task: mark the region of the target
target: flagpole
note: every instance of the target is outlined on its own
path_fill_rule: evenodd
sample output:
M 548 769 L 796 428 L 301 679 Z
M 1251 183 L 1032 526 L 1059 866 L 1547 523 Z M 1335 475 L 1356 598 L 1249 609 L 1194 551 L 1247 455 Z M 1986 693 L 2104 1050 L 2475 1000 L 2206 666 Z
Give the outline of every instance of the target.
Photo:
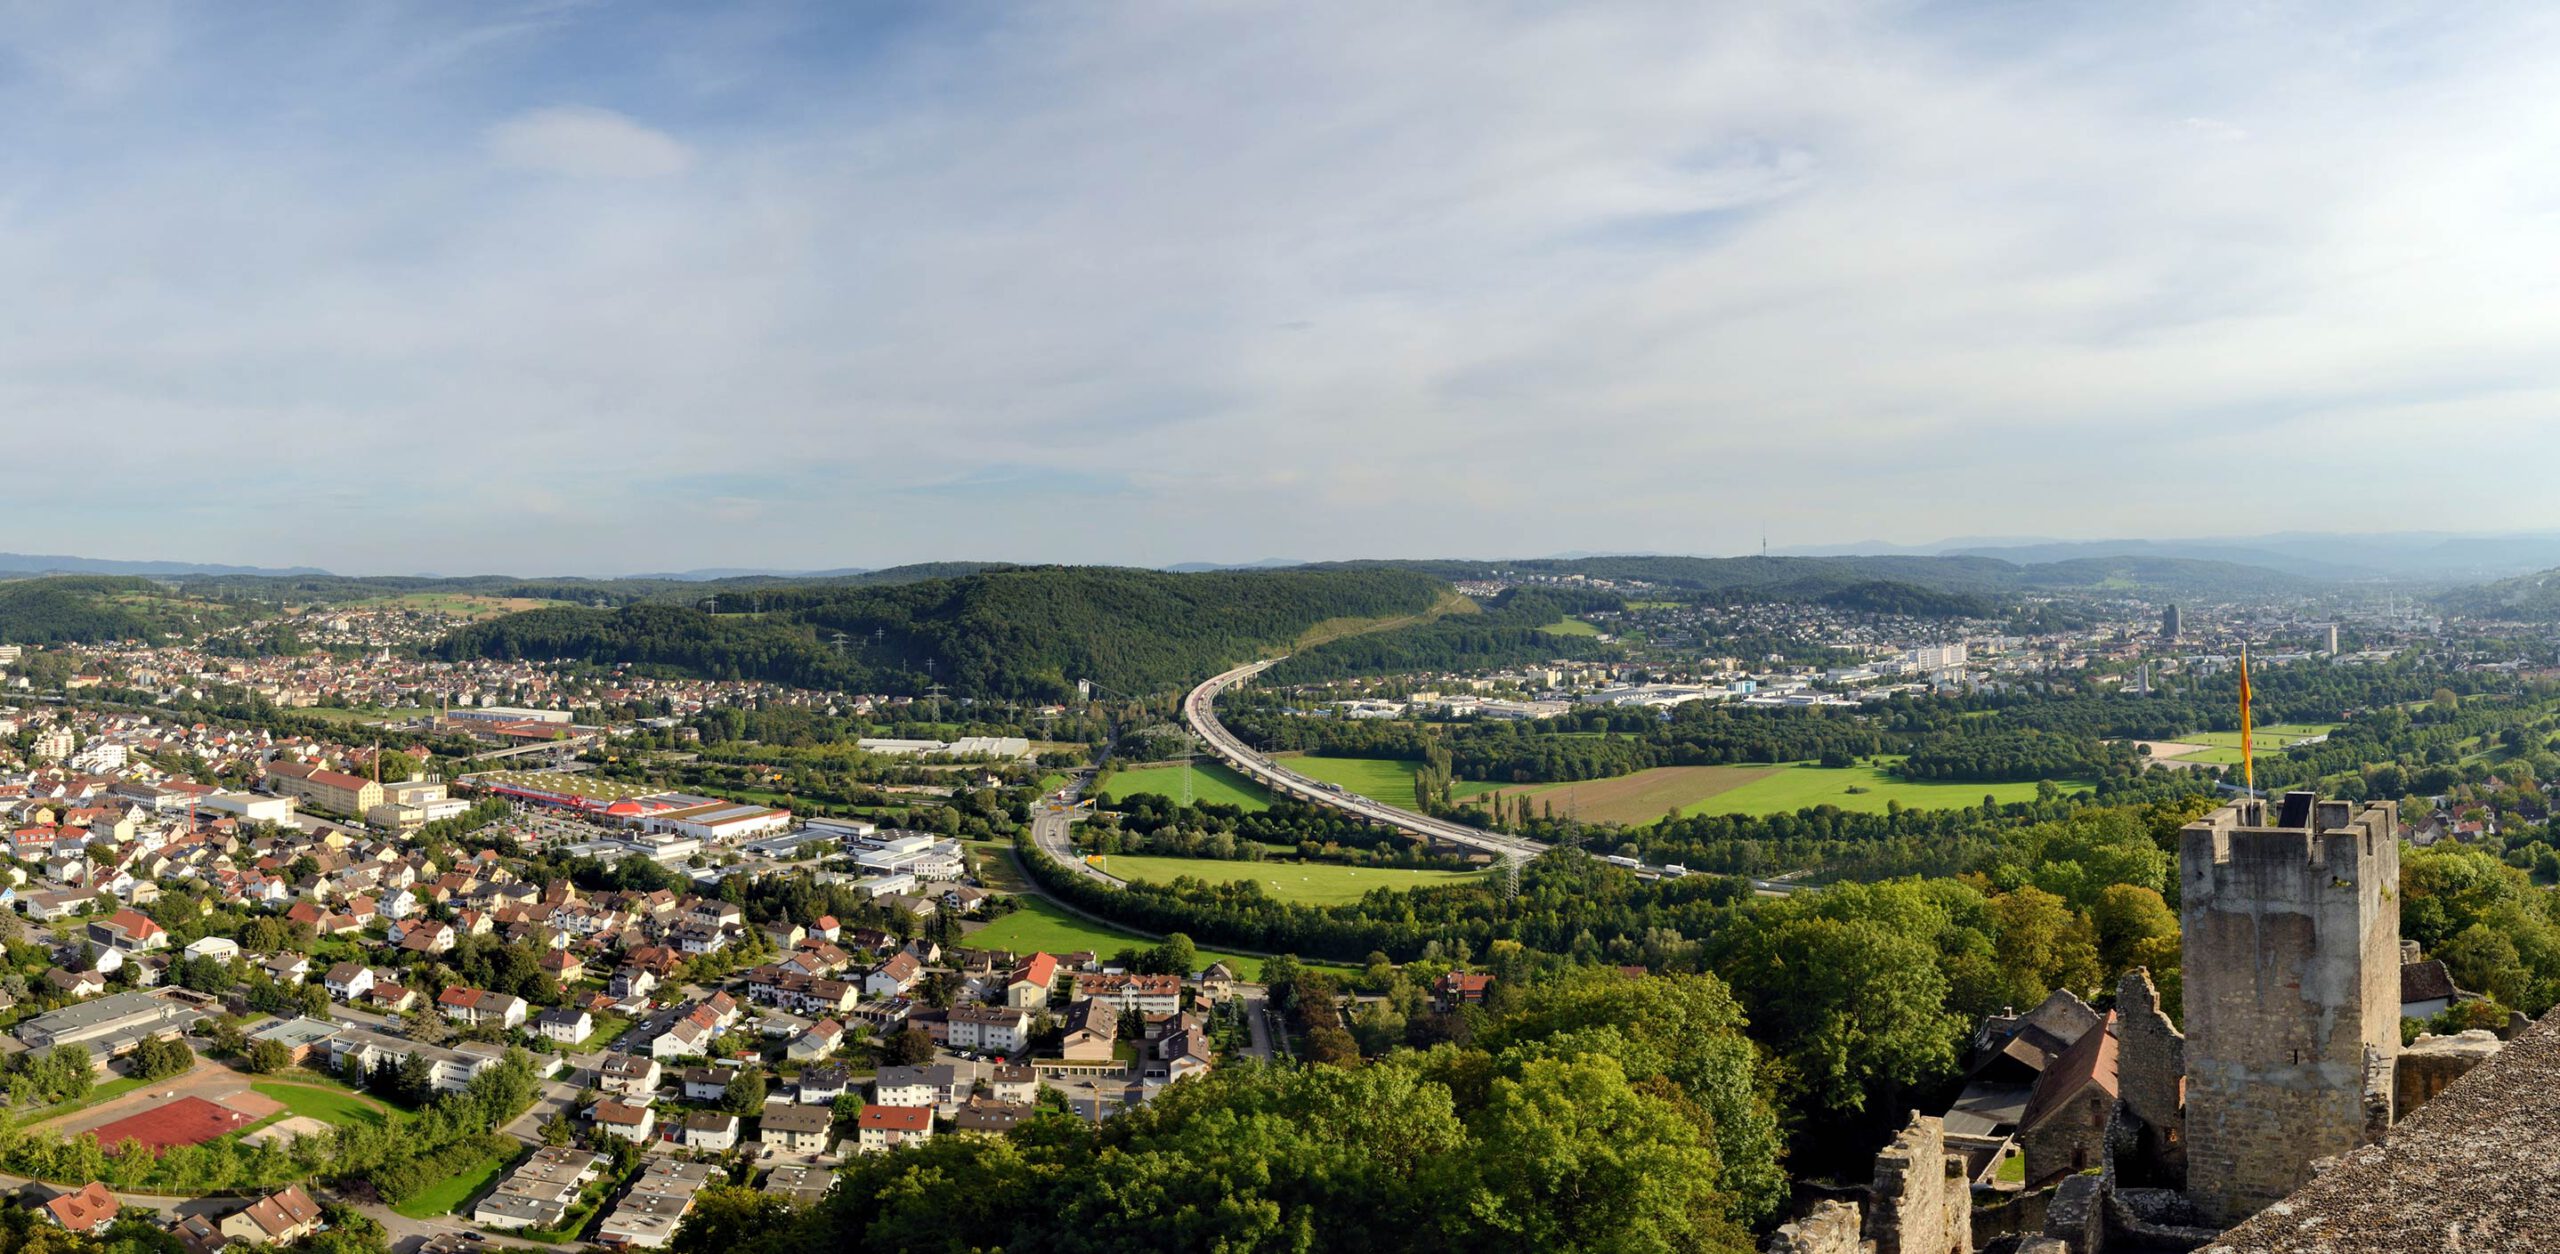
M 2240 660 L 2241 747 L 2243 755 L 2244 783 L 2245 795 L 2254 798 L 2253 730 L 2251 705 L 2253 695 L 2248 666 L 2247 647 L 2243 641 Z

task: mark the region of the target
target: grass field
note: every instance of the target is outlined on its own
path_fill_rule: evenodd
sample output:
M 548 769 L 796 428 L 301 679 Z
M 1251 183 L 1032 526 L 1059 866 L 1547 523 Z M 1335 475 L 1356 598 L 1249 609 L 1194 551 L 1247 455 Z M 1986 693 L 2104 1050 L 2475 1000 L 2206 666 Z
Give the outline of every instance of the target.
M 1110 854 L 1097 860 L 1098 867 L 1123 879 L 1163 882 L 1187 875 L 1215 882 L 1250 880 L 1259 881 L 1269 895 L 1280 900 L 1325 905 L 1353 902 L 1378 888 L 1411 889 L 1479 879 L 1488 873 L 1341 866 L 1321 863 L 1220 861 L 1205 859 Z
M 1157 941 L 1131 932 L 1101 925 L 1069 913 L 1044 897 L 1022 896 L 1022 908 L 969 934 L 965 943 L 974 947 L 1012 950 L 1018 953 L 1038 950 L 1054 953 L 1087 950 L 1106 956 L 1125 948 L 1153 946 Z M 1226 960 L 1247 982 L 1260 980 L 1261 960 L 1200 948 L 1201 961 Z
M 306 1116 L 339 1127 L 381 1127 L 397 1118 L 397 1112 L 381 1102 L 349 1091 L 313 1085 L 263 1081 L 251 1084 L 253 1091 L 284 1104 L 291 1115 Z
M 1186 768 L 1183 764 L 1144 767 L 1115 772 L 1103 784 L 1099 792 L 1104 801 L 1115 801 L 1144 793 L 1178 799 L 1183 795 L 1185 769 L 1189 769 L 1192 800 L 1232 805 L 1256 812 L 1267 809 L 1270 798 L 1267 790 L 1218 761 L 1199 761 Z
M 2172 761 L 2218 765 L 2238 765 L 2242 760 L 2239 732 L 2196 732 L 2179 737 L 2180 742 L 2211 746 L 2207 749 L 2180 755 Z M 2253 735 L 2257 752 L 2267 754 L 2280 752 L 2306 739 L 2334 731 L 2341 724 L 2329 723 L 2281 723 L 2255 729 Z
M 432 712 L 419 707 L 387 708 L 373 707 L 358 708 L 314 706 L 293 711 L 298 715 L 345 723 L 407 722 Z
M 1544 626 L 1538 629 L 1542 633 L 1555 636 L 1596 636 L 1601 634 L 1595 625 L 1584 620 L 1568 617 L 1558 622 Z
M 1348 791 L 1389 805 L 1410 809 L 1415 803 L 1413 780 L 1420 764 L 1416 761 L 1334 757 L 1300 754 L 1275 755 L 1281 766 L 1321 782 L 1339 784 Z
M 452 1212 L 487 1186 L 512 1160 L 514 1154 L 502 1154 L 480 1161 L 433 1185 L 408 1201 L 392 1208 L 397 1214 L 413 1219 L 426 1219 Z
M 1684 808 L 1685 814 L 1775 814 L 1826 804 L 1851 812 L 1882 813 L 1893 800 L 1910 809 L 1949 809 L 1979 805 L 1987 794 L 2003 804 L 2036 798 L 2037 783 L 1912 782 L 1900 779 L 1875 766 L 1824 768 L 1812 763 L 1795 763 Z M 2055 781 L 2066 792 L 2090 786 L 2084 781 Z

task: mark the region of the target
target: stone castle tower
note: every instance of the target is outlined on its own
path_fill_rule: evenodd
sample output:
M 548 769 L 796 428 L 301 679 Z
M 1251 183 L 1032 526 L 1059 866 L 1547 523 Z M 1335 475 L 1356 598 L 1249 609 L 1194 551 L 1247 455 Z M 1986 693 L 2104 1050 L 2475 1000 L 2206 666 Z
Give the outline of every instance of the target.
M 2313 1161 L 2372 1142 L 2390 1125 L 2393 1065 L 2399 1048 L 2399 859 L 2396 803 L 2354 804 L 2295 791 L 2278 801 L 2244 800 L 2227 805 L 2182 830 L 2180 856 L 2183 936 L 2186 1193 L 2207 1219 L 2226 1225 L 2244 1219 L 2307 1182 Z

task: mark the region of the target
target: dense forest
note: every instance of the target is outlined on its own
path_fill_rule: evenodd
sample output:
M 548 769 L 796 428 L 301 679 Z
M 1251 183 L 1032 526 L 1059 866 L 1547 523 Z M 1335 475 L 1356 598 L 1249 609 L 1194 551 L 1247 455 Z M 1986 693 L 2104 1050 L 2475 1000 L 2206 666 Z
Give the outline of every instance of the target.
M 1596 609 L 1620 608 L 1624 602 L 1612 595 L 1564 589 L 1513 588 L 1475 614 L 1448 616 L 1395 629 L 1343 637 L 1296 653 L 1265 673 L 1266 683 L 1306 683 L 1347 677 L 1420 671 L 1469 670 L 1524 665 L 1555 660 L 1581 660 L 1615 656 L 1616 648 L 1589 636 L 1557 635 L 1540 630 L 1570 615 Z
M 1132 694 L 1177 689 L 1240 661 L 1290 646 L 1301 634 L 1333 620 L 1422 616 L 1447 595 L 1441 583 L 1414 573 L 1381 569 L 1242 571 L 1184 574 L 1102 567 L 1021 567 L 901 584 L 846 587 L 781 587 L 759 593 L 717 592 L 710 607 L 635 604 L 615 610 L 556 608 L 511 615 L 456 631 L 438 647 L 445 657 L 555 658 L 660 667 L 698 676 L 760 679 L 802 686 L 913 694 L 939 683 L 958 696 L 1056 700 L 1073 697 L 1080 679 Z
M 1005 567 L 1003 563 L 933 562 L 867 571 L 801 576 L 741 576 L 703 580 L 654 577 L 596 579 L 570 576 L 530 577 L 491 575 L 448 577 L 422 576 L 343 576 L 328 574 L 227 574 L 186 576 L 172 580 L 190 595 L 288 604 L 351 602 L 421 593 L 555 600 L 600 608 L 645 603 L 693 605 L 724 592 L 751 594 L 782 587 L 870 587 L 956 577 Z

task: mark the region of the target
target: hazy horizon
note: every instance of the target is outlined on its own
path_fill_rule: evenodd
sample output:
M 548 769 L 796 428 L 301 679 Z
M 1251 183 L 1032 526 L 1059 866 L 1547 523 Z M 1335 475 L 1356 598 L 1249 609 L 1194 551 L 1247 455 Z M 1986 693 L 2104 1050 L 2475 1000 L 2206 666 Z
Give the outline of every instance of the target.
M 2489 533 L 2545 527 L 2534 470 L 2560 451 L 2549 213 L 2560 14 L 2530 5 L 2080 6 L 1849 3 L 1772 11 L 1671 6 L 850 6 L 819 3 L 28 8 L 0 12 L 0 103 L 15 120 L 0 204 L 0 401 L 21 452 L 102 451 L 115 474 L 57 481 L 5 544 L 21 552 L 387 573 L 876 567 L 956 557 L 1133 564 L 1577 551 L 1720 554 L 1934 536 L 2187 537 L 2389 529 L 2396 502 L 2424 499 L 2429 526 Z

